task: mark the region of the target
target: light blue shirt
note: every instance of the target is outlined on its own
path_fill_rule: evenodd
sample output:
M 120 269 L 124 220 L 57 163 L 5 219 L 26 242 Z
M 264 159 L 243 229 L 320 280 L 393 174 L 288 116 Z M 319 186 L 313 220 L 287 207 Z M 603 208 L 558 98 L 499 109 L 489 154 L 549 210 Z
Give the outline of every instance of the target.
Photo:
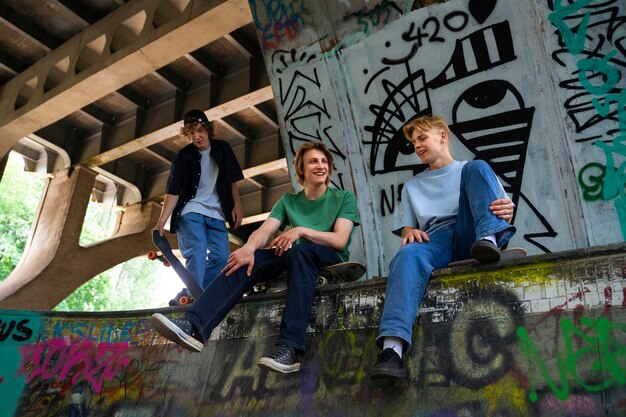
M 402 192 L 399 213 L 395 218 L 393 224 L 393 233 L 400 236 L 402 228 L 407 226 L 431 233 L 445 225 L 456 222 L 459 205 L 460 187 L 462 168 L 468 161 L 455 161 L 442 168 L 434 170 L 428 169 L 416 175 L 405 183 Z M 500 198 L 508 198 L 500 183 Z

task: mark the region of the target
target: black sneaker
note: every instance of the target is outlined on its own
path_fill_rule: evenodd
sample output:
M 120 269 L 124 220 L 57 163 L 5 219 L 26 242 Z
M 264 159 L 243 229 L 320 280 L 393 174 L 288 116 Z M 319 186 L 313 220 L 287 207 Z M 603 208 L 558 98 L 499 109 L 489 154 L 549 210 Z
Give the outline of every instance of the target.
M 173 306 L 190 304 L 191 303 L 195 301 L 187 288 L 183 288 L 174 298 L 169 301 L 169 306 Z
M 282 373 L 290 373 L 300 371 L 300 363 L 298 355 L 293 347 L 285 344 L 277 344 L 275 350 L 267 356 L 260 358 L 256 365 L 261 368 Z
M 406 378 L 406 371 L 403 360 L 392 348 L 385 348 L 378 356 L 378 361 L 370 374 L 370 379 L 399 378 Z
M 481 239 L 477 241 L 472 245 L 471 250 L 472 257 L 481 263 L 495 262 L 500 260 L 500 251 L 495 244 L 488 240 Z
M 195 352 L 201 352 L 204 346 L 201 340 L 201 337 L 196 330 L 194 325 L 189 320 L 182 318 L 178 319 L 174 318 L 168 318 L 159 313 L 155 313 L 150 318 L 151 324 L 160 335 L 173 342 L 180 345 L 186 349 Z

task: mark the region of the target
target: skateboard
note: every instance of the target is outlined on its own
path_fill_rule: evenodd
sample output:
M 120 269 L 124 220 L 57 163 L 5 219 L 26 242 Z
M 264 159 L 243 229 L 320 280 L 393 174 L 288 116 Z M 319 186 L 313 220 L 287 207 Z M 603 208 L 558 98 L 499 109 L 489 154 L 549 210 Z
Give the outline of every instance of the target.
M 354 261 L 349 261 L 341 263 L 322 267 L 319 272 L 317 280 L 316 287 L 319 287 L 331 284 L 352 282 L 357 280 L 366 273 L 366 268 L 362 263 Z M 279 292 L 285 290 L 287 287 L 285 274 L 282 274 L 274 280 L 258 282 L 248 294 L 266 293 L 271 292 Z
M 185 286 L 174 298 L 169 301 L 169 306 L 185 305 L 194 302 L 195 300 L 191 295 L 189 291 Z
M 184 265 L 180 261 L 173 253 L 167 239 L 163 236 L 161 236 L 158 230 L 152 230 L 152 240 L 155 246 L 159 249 L 161 253 L 160 255 L 155 251 L 150 251 L 148 254 L 148 258 L 152 260 L 158 259 L 167 266 L 171 266 L 187 288 L 191 296 L 192 297 L 197 300 L 203 292 L 201 288 L 196 283 L 190 271 L 186 269 Z M 189 302 L 189 299 L 183 301 L 183 297 L 180 297 L 179 302 L 181 304 L 185 304 L 185 301 Z
M 147 257 L 151 260 L 158 260 L 163 263 L 165 267 L 170 267 L 171 265 L 167 260 L 164 255 L 160 254 L 159 253 L 159 252 L 155 250 L 152 250 L 148 252 Z
M 516 247 L 512 248 L 506 249 L 500 251 L 500 259 L 494 262 L 484 263 L 482 264 L 497 264 L 501 262 L 510 260 L 523 258 L 527 256 L 527 251 L 520 247 Z M 478 260 L 471 258 L 450 262 L 447 267 L 478 265 L 481 264 Z
M 169 306 L 185 305 L 194 302 L 195 300 L 191 295 L 188 289 L 185 286 L 174 298 L 169 301 Z M 164 255 L 154 250 L 148 251 L 147 257 L 151 260 L 159 260 L 165 267 L 170 267 L 171 265 Z

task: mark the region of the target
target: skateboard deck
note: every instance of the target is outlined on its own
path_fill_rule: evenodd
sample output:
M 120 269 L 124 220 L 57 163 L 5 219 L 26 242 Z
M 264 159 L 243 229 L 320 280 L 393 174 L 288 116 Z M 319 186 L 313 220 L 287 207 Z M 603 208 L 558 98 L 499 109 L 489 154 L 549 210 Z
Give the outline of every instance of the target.
M 148 252 L 147 257 L 151 260 L 158 260 L 163 263 L 165 267 L 170 267 L 171 265 L 167 260 L 164 255 L 160 254 L 159 253 L 159 252 L 155 250 L 152 250 Z
M 354 261 L 349 261 L 341 263 L 327 266 L 320 269 L 317 280 L 316 287 L 319 287 L 335 283 L 343 283 L 356 281 L 365 274 L 366 268 L 362 263 Z M 282 273 L 280 277 L 274 280 L 260 282 L 253 287 L 251 293 L 281 292 L 287 288 L 286 277 Z
M 526 250 L 520 247 L 515 247 L 513 248 L 505 249 L 500 251 L 500 260 L 494 262 L 484 263 L 485 264 L 497 264 L 504 261 L 523 258 L 527 256 Z M 482 264 L 478 260 L 471 258 L 450 262 L 447 267 L 463 266 L 474 265 Z
M 163 236 L 161 236 L 158 230 L 152 230 L 152 240 L 154 244 L 161 252 L 163 257 L 167 263 L 169 263 L 188 289 L 192 297 L 197 300 L 203 292 L 201 288 L 196 283 L 190 271 L 186 269 L 184 265 L 180 261 L 173 253 L 167 239 Z M 151 259 L 159 259 L 156 253 L 153 256 L 152 251 L 147 255 Z
M 327 266 L 320 269 L 318 279 L 318 286 L 334 283 L 339 283 L 352 282 L 357 280 L 365 274 L 366 270 L 365 266 L 362 263 L 354 261 L 350 261 Z

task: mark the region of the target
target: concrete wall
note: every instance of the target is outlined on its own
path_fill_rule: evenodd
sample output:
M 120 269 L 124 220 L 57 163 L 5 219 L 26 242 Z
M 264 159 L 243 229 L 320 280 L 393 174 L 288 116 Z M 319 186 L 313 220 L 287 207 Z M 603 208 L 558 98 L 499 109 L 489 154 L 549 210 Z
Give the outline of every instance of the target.
M 255 367 L 256 359 L 270 350 L 281 319 L 283 298 L 275 296 L 248 298 L 231 312 L 202 353 L 190 353 L 166 342 L 149 329 L 148 318 L 151 312 L 76 314 L 0 311 L 0 402 L 3 416 L 178 416 L 332 416 L 516 417 L 520 416 L 571 417 L 622 416 L 626 414 L 626 301 L 624 283 L 626 276 L 625 244 L 558 255 L 542 255 L 505 267 L 437 271 L 431 281 L 414 330 L 413 347 L 407 357 L 410 378 L 392 384 L 369 381 L 368 374 L 376 359 L 375 337 L 384 296 L 385 280 L 379 279 L 337 287 L 325 287 L 317 294 L 311 316 L 303 371 L 281 376 Z
M 626 234 L 625 158 L 626 124 L 626 4 L 622 1 L 581 0 L 574 2 L 519 0 L 466 0 L 435 3 L 430 1 L 389 1 L 249 0 L 277 102 L 283 142 L 290 158 L 302 142 L 317 139 L 327 143 L 335 155 L 335 186 L 356 191 L 364 224 L 354 257 L 366 259 L 370 276 L 385 273 L 399 242 L 389 233 L 403 183 L 423 168 L 400 133 L 403 124 L 420 114 L 439 114 L 449 120 L 456 138 L 451 148 L 456 159 L 485 159 L 491 164 L 518 208 L 514 222 L 519 232 L 510 245 L 524 247 L 531 253 L 544 253 L 624 241 Z

